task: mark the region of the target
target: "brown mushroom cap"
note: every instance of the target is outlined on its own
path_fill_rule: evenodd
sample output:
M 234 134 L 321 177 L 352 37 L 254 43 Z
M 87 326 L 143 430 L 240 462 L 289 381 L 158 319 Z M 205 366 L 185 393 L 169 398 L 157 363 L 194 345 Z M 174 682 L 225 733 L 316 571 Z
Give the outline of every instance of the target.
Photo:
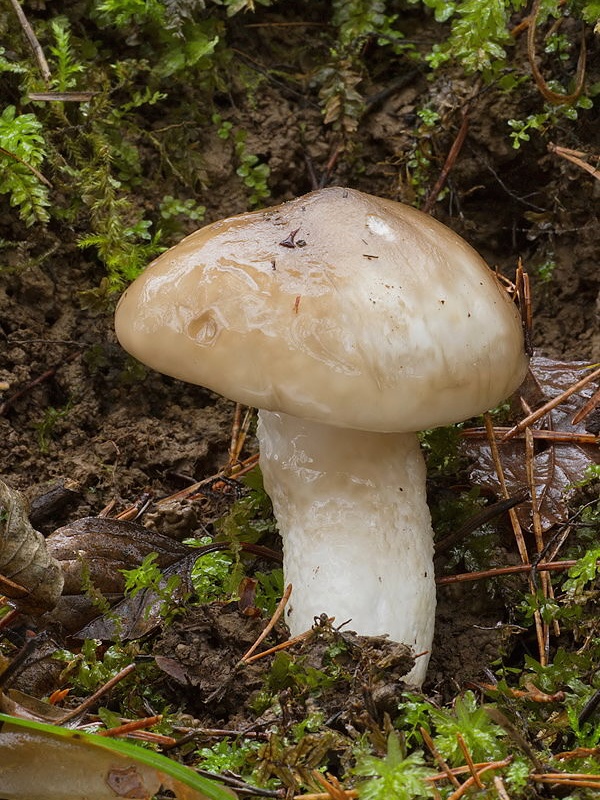
M 226 219 L 200 229 L 158 258 L 125 292 L 116 311 L 116 332 L 123 347 L 149 366 L 177 378 L 206 387 L 239 402 L 339 426 L 374 431 L 414 431 L 462 420 L 488 409 L 512 393 L 523 379 L 527 366 L 520 320 L 515 306 L 481 257 L 456 234 L 433 218 L 405 205 L 343 188 L 322 189 L 279 206 Z

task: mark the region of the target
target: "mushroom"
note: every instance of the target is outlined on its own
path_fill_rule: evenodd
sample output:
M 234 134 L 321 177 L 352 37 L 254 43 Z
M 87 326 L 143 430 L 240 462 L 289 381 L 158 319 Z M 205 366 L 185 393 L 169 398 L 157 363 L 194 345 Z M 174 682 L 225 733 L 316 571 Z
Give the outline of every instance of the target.
M 424 681 L 433 636 L 435 605 L 432 529 L 426 499 L 426 473 L 416 432 L 460 421 L 487 410 L 509 396 L 521 383 L 527 367 L 520 319 L 514 304 L 480 256 L 456 234 L 433 218 L 405 205 L 344 188 L 326 188 L 269 209 L 234 216 L 199 229 L 160 257 L 125 291 L 116 311 L 116 333 L 123 347 L 149 367 L 259 409 L 260 464 L 283 541 L 285 579 L 294 587 L 286 615 L 292 635 L 307 629 L 323 611 L 363 635 L 386 635 L 421 654 L 407 680 L 416 687 Z

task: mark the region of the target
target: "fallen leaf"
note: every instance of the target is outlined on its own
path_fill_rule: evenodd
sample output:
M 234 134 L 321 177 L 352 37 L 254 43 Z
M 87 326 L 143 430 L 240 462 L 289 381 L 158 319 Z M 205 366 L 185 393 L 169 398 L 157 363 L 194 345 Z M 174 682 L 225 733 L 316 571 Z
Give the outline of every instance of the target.
M 0 480 L 0 576 L 9 580 L 0 582 L 0 593 L 10 598 L 21 610 L 33 615 L 39 615 L 55 607 L 63 588 L 63 578 L 60 566 L 48 550 L 46 541 L 42 535 L 31 526 L 28 517 L 28 507 L 24 497 Z
M 600 460 L 598 446 L 541 439 L 534 439 L 534 470 L 536 493 L 543 528 L 547 529 L 553 525 L 566 519 L 568 514 L 567 491 L 583 478 L 587 467 Z M 536 355 L 531 362 L 531 375 L 520 391 L 528 405 L 533 409 L 558 396 L 588 374 L 589 364 L 582 362 L 562 362 Z M 573 426 L 572 420 L 576 413 L 594 393 L 595 385 L 588 385 L 580 392 L 568 398 L 538 421 L 535 427 L 546 430 L 586 434 L 585 420 Z M 509 495 L 514 495 L 528 486 L 525 451 L 525 440 L 523 436 L 498 443 L 499 451 Z M 486 440 L 465 439 L 463 445 L 464 451 L 471 462 L 470 478 L 473 483 L 486 487 L 499 496 L 501 492 L 489 445 Z M 523 527 L 529 527 L 531 520 L 531 502 L 525 502 L 516 509 Z

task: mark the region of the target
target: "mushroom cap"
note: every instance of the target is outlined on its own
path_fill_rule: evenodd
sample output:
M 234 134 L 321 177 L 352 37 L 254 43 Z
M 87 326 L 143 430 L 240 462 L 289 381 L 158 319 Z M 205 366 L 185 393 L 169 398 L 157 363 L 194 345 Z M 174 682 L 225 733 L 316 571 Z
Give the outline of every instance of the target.
M 325 188 L 272 208 L 228 218 L 200 229 L 157 258 L 123 295 L 116 310 L 116 333 L 123 347 L 150 367 L 184 381 L 202 385 L 241 403 L 343 427 L 383 432 L 414 431 L 459 421 L 489 409 L 512 393 L 522 381 L 527 367 L 519 312 L 482 258 L 459 236 L 433 218 L 406 205 L 344 188 Z

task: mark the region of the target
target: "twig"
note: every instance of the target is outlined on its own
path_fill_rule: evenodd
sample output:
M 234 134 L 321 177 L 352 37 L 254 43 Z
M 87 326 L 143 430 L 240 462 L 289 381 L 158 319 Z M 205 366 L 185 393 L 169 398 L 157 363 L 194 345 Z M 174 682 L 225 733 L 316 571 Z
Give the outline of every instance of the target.
M 564 560 L 556 562 L 548 562 L 533 564 L 528 563 L 469 573 L 465 573 L 449 576 L 440 577 L 436 579 L 436 585 L 446 585 L 461 582 L 467 582 L 513 574 L 527 573 L 533 570 L 537 572 L 550 571 L 563 571 L 575 566 L 577 560 Z
M 242 404 L 236 401 L 234 409 L 231 434 L 230 436 L 229 457 L 229 462 L 228 466 L 232 466 L 237 460 L 241 447 L 238 448 L 238 441 L 240 436 L 241 422 Z
M 483 418 L 493 461 L 501 489 L 501 494 L 505 499 L 509 499 L 509 495 L 500 458 L 492 420 L 490 413 L 484 413 Z M 516 511 L 512 507 L 508 512 L 522 562 L 529 563 L 529 558 L 520 523 Z
M 600 436 L 593 434 L 586 434 L 569 431 L 548 430 L 544 429 L 530 428 L 532 434 L 534 439 L 544 440 L 556 443 L 566 443 L 586 445 L 600 444 Z M 466 428 L 459 433 L 462 438 L 469 439 L 484 438 L 487 434 L 485 428 Z M 511 429 L 507 427 L 494 426 L 494 431 L 496 435 L 501 437 Z M 585 406 L 577 415 L 582 414 L 582 418 L 586 416 L 593 408 L 587 410 Z M 600 391 L 599 389 L 594 406 L 600 401 Z M 577 419 L 574 417 L 571 424 L 576 424 L 581 421 L 581 418 Z M 512 438 L 521 438 L 525 435 L 523 432 Z
M 586 171 L 599 181 L 600 179 L 600 170 L 582 160 L 583 157 L 589 157 L 587 154 L 581 151 L 576 151 L 556 145 L 550 142 L 547 147 L 548 151 L 557 155 L 569 161 Z M 597 159 L 600 157 L 596 156 L 594 157 Z
M 461 124 L 459 130 L 449 151 L 439 176 L 434 186 L 430 192 L 422 208 L 423 213 L 430 213 L 436 201 L 438 196 L 447 180 L 448 176 L 454 165 L 466 138 L 469 124 L 468 111 L 468 106 L 463 112 Z
M 527 416 L 500 438 L 500 442 L 505 442 L 512 438 L 523 431 L 547 413 L 562 403 L 572 395 L 578 392 L 587 385 L 600 376 L 600 368 L 597 368 L 572 386 L 556 397 L 550 400 L 538 409 Z
M 95 731 L 97 736 L 127 736 L 131 734 L 138 734 L 133 738 L 142 739 L 145 741 L 151 741 L 162 746 L 172 746 L 177 744 L 177 739 L 147 730 L 146 729 L 158 724 L 163 718 L 163 714 L 157 714 L 153 717 L 144 717 L 144 719 L 134 719 L 117 726 L 116 728 L 109 728 L 106 730 Z
M 293 795 L 293 800 L 332 800 L 332 796 L 330 792 L 320 792 L 316 793 L 312 793 L 297 795 Z M 350 789 L 345 791 L 345 798 L 352 800 L 358 797 L 358 790 Z
M 263 657 L 269 656 L 278 651 L 286 649 L 310 638 L 314 633 L 314 629 L 310 627 L 310 629 L 302 633 L 268 649 L 245 659 L 246 664 L 251 663 Z M 330 618 L 330 623 L 334 618 Z
M 136 665 L 132 663 L 128 665 L 118 673 L 92 695 L 79 705 L 55 721 L 58 724 L 62 724 L 80 715 L 85 711 L 92 706 L 104 695 L 122 680 L 126 677 L 135 669 Z
M 31 592 L 29 589 L 13 581 L 0 573 L 0 593 L 12 600 L 18 600 L 29 596 Z
M 480 527 L 487 522 L 514 507 L 525 501 L 528 495 L 528 491 L 524 490 L 513 497 L 490 504 L 471 517 L 455 531 L 435 543 L 435 555 L 438 556 L 463 539 L 472 532 Z
M 236 403 L 235 408 L 230 441 L 229 454 L 229 461 L 226 468 L 231 475 L 237 475 L 238 471 L 240 455 L 245 443 L 253 413 L 253 409 L 247 409 L 242 420 L 242 404 Z
M 5 615 L 0 617 L 0 630 L 10 625 L 20 613 L 19 609 L 14 608 L 4 614 Z
M 557 753 L 554 757 L 560 760 L 567 760 L 584 758 L 589 757 L 597 757 L 600 753 L 600 746 L 588 748 L 584 747 L 575 748 L 574 750 Z
M 47 186 L 47 187 L 52 188 L 51 182 L 40 172 L 34 167 L 14 153 L 0 146 L 0 152 L 12 158 L 22 164 L 35 175 L 36 178 Z
M 421 726 L 420 728 L 420 732 L 424 742 L 446 778 L 458 789 L 461 785 L 456 776 L 440 753 L 439 753 L 431 736 L 425 728 Z
M 550 695 L 542 692 L 533 684 L 529 682 L 525 684 L 526 690 L 505 688 L 503 692 L 513 698 L 521 698 L 529 700 L 533 702 L 542 703 L 548 703 L 563 702 L 565 699 L 565 691 L 558 691 Z M 477 687 L 487 692 L 496 692 L 500 691 L 496 685 L 489 684 L 475 683 Z
M 3 403 L 0 406 L 0 416 L 3 416 L 10 407 L 19 399 L 30 391 L 34 387 L 53 377 L 60 368 L 72 361 L 80 355 L 80 351 L 76 351 L 65 358 L 64 361 L 47 370 L 24 387 L 16 392 Z
M 543 551 L 544 547 L 539 500 L 537 494 L 534 465 L 534 441 L 529 429 L 527 429 L 525 443 L 525 467 L 530 493 L 532 525 L 538 558 Z M 539 623 L 536 619 L 536 629 L 538 636 L 539 660 L 540 666 L 547 666 L 549 653 L 549 625 L 539 616 Z M 547 573 L 542 573 L 541 582 L 543 596 L 547 600 L 550 594 L 549 585 L 549 577 Z
M 528 356 L 533 356 L 533 342 L 532 338 L 533 320 L 533 316 L 531 290 L 529 276 L 527 272 L 523 267 L 520 257 L 516 271 L 514 290 L 520 314 L 523 329 L 525 350 Z
M 101 93 L 93 91 L 81 91 L 79 92 L 30 92 L 27 98 L 33 101 L 50 102 L 88 102 Z
M 532 16 L 528 15 L 521 20 L 515 27 L 511 29 L 510 33 L 515 38 L 521 34 L 523 30 L 526 30 L 532 22 Z M 567 0 L 559 0 L 558 7 L 564 6 Z
M 480 771 L 476 770 L 474 763 L 463 736 L 459 731 L 456 735 L 457 740 L 475 784 L 479 789 L 483 789 L 484 785 L 479 776 Z
M 157 501 L 156 505 L 163 505 L 170 502 L 189 498 L 195 494 L 206 485 L 215 483 L 220 478 L 224 478 L 230 476 L 230 468 L 226 466 L 213 476 L 204 479 L 191 485 L 180 491 Z M 241 462 L 241 467 L 235 474 L 237 478 L 254 468 L 258 462 L 259 455 L 257 452 Z
M 600 403 L 600 387 L 593 395 L 574 416 L 571 422 L 574 426 L 583 421 L 589 414 L 591 414 Z M 597 440 L 600 437 L 596 437 Z
M 534 773 L 530 777 L 534 782 L 541 783 L 577 787 L 584 787 L 600 789 L 600 774 L 596 775 L 585 773 L 544 773 L 540 774 Z
M 12 6 L 18 18 L 20 24 L 36 59 L 44 82 L 48 84 L 51 78 L 51 73 L 46 59 L 40 44 L 20 5 L 17 0 L 10 0 Z
M 458 800 L 474 785 L 478 785 L 476 781 L 480 781 L 480 776 L 486 772 L 495 769 L 500 769 L 509 765 L 512 760 L 512 756 L 509 756 L 502 761 L 494 762 L 490 762 L 477 771 L 476 775 L 469 778 L 454 792 L 448 797 L 448 800 Z
M 501 776 L 494 776 L 493 781 L 495 787 L 499 798 L 499 800 L 510 800 L 510 796 L 508 794 Z
M 328 794 L 329 800 L 349 800 L 352 796 L 350 793 L 342 788 L 338 780 L 333 776 L 329 774 L 326 777 L 316 770 L 312 771 L 313 778 L 325 788 Z
M 250 658 L 258 647 L 270 633 L 281 616 L 289 599 L 292 592 L 292 585 L 288 584 L 276 609 L 269 622 L 254 643 L 242 657 L 239 663 L 248 663 Z

